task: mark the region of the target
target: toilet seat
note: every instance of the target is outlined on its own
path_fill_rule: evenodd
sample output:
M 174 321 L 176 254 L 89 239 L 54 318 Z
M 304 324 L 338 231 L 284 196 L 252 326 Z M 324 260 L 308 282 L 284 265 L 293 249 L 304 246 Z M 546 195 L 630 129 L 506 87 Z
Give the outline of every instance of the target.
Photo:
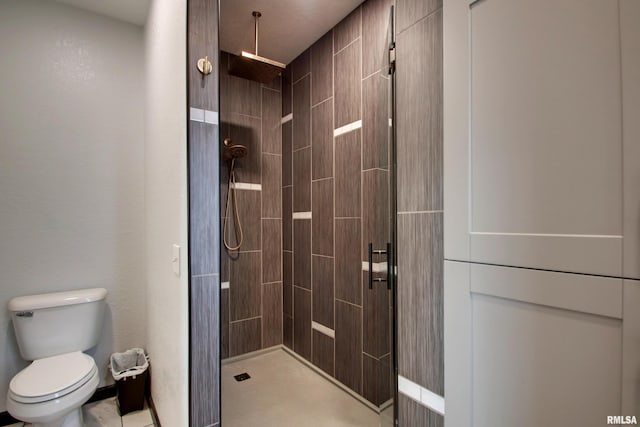
M 10 396 L 14 401 L 22 403 L 38 403 L 60 398 L 80 388 L 95 375 L 97 368 L 93 358 L 81 352 L 74 352 L 37 360 L 14 376 L 9 385 Z

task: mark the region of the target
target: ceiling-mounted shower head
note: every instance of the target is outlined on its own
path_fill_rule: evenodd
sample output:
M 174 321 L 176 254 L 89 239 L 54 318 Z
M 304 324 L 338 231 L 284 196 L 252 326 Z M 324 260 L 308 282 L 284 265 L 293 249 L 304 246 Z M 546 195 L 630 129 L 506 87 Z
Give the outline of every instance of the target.
M 262 57 L 258 55 L 258 21 L 261 16 L 261 12 L 255 11 L 251 13 L 254 17 L 255 37 L 255 53 L 243 51 L 241 56 L 232 56 L 229 65 L 229 74 L 266 84 L 270 83 L 285 70 L 286 65 L 277 61 Z

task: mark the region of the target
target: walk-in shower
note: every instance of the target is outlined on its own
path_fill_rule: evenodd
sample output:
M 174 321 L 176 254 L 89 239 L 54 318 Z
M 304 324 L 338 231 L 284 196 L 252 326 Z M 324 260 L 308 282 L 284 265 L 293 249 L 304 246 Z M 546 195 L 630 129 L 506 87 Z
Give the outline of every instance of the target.
M 236 160 L 247 156 L 249 152 L 248 148 L 241 144 L 234 144 L 228 137 L 224 141 L 225 148 L 222 153 L 223 158 L 229 162 L 228 188 L 223 229 L 223 239 L 226 249 L 232 251 L 240 250 L 244 239 L 242 227 L 237 204 L 235 165 Z M 230 218 L 234 223 L 236 241 L 235 245 L 231 244 L 228 239 L 229 230 L 228 230 Z M 230 217 L 230 209 L 233 210 L 233 216 Z

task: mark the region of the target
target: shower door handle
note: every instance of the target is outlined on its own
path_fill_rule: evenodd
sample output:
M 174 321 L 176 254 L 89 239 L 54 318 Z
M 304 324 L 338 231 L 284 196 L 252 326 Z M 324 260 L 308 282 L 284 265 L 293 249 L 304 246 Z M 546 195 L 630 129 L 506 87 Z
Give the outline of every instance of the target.
M 386 244 L 386 250 L 373 250 L 373 243 L 369 241 L 368 248 L 368 256 L 369 278 L 369 289 L 373 289 L 373 282 L 379 283 L 386 282 L 387 284 L 387 288 L 391 289 L 390 265 L 391 253 L 391 244 L 389 243 Z M 381 255 L 386 253 L 387 257 L 387 266 L 386 271 L 387 275 L 386 279 L 380 278 L 374 278 L 373 263 L 373 255 Z

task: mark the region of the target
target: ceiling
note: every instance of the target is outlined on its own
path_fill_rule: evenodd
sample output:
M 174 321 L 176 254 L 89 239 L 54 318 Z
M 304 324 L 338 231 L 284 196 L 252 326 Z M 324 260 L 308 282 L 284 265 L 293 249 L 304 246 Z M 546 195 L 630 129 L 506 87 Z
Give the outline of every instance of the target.
M 345 17 L 363 1 L 361 0 L 220 0 L 220 49 L 238 55 L 243 49 L 254 54 L 254 19 L 251 12 L 255 10 L 262 12 L 259 27 L 259 55 L 288 64 L 296 57 Z M 141 26 L 145 24 L 151 0 L 56 0 L 56 1 Z
M 144 25 L 146 21 L 151 0 L 56 0 L 57 2 L 66 4 L 90 11 L 99 14 L 104 15 L 140 26 Z
M 238 55 L 243 49 L 254 54 L 254 19 L 251 12 L 256 10 L 262 13 L 259 23 L 259 55 L 271 59 L 288 64 L 296 57 L 345 17 L 363 1 L 361 0 L 220 0 L 220 49 Z

